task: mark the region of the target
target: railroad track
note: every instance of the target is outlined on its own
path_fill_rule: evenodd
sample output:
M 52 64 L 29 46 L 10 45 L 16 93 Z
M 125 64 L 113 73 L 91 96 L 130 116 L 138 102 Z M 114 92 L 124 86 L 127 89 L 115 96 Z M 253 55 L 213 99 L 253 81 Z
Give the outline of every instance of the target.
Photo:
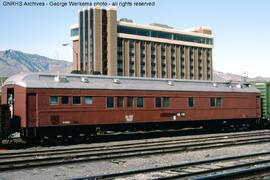
M 60 149 L 55 149 L 27 150 L 16 152 L 6 152 L 0 153 L 0 159 L 12 158 L 21 157 L 45 155 L 55 154 L 59 154 L 67 152 L 73 152 L 73 151 L 77 152 L 93 150 L 100 149 L 117 148 L 117 147 L 121 148 L 126 147 L 140 145 L 146 145 L 144 144 L 150 145 L 149 143 L 153 144 L 156 143 L 163 143 L 174 142 L 178 143 L 185 142 L 199 142 L 204 141 L 213 140 L 217 139 L 218 140 L 222 139 L 246 137 L 256 137 L 264 135 L 269 135 L 270 131 L 266 130 L 262 130 L 264 131 L 247 132 L 233 133 L 229 134 L 207 135 L 203 135 L 203 137 L 176 137 L 168 138 L 160 140 L 159 139 L 149 140 L 140 140 L 136 142 L 131 141 L 125 142 L 119 142 L 118 144 L 114 145 L 85 145 L 78 147 L 70 147 L 66 148 L 61 147 Z
M 83 177 L 72 179 L 72 180 L 105 179 L 161 179 L 191 179 L 195 180 L 218 179 L 228 179 L 238 177 L 246 177 L 253 174 L 258 173 L 269 173 L 270 167 L 270 151 L 265 152 L 236 156 L 218 158 L 187 163 L 175 164 L 167 166 L 162 166 L 150 168 L 140 169 L 135 170 L 116 173 L 97 175 L 98 176 Z
M 31 168 L 41 166 L 48 166 L 62 164 L 81 162 L 103 160 L 110 159 L 134 157 L 166 153 L 171 153 L 189 151 L 193 151 L 203 149 L 217 148 L 229 146 L 241 145 L 268 142 L 270 141 L 270 131 L 258 131 L 254 132 L 239 133 L 224 135 L 215 135 L 205 137 L 183 138 L 172 138 L 165 140 L 161 140 L 134 142 L 123 143 L 107 146 L 88 146 L 73 148 L 29 151 L 14 153 L 0 153 L 0 171 L 19 169 L 26 168 Z

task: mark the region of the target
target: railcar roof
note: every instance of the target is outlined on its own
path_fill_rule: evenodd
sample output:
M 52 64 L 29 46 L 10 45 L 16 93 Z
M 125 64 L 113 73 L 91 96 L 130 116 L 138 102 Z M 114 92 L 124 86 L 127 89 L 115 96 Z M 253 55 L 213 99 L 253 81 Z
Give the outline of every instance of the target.
M 122 90 L 147 90 L 170 91 L 188 91 L 221 92 L 259 92 L 256 88 L 249 85 L 242 84 L 230 82 L 222 82 L 190 80 L 163 79 L 157 79 L 130 77 L 114 77 L 110 76 L 90 75 L 67 74 L 45 73 L 19 73 L 9 78 L 5 81 L 4 85 L 16 85 L 21 86 L 27 88 L 52 88 L 75 89 L 99 89 Z

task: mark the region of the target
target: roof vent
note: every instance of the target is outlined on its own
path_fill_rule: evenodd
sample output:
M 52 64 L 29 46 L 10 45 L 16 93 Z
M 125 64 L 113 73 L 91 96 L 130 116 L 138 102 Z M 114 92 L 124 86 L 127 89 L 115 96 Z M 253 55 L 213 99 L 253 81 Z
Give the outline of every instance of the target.
M 118 84 L 120 84 L 121 83 L 119 79 L 113 79 L 113 83 Z
M 68 81 L 67 77 L 63 76 L 62 77 L 59 75 L 58 75 L 54 77 L 54 81 L 57 82 L 63 83 L 67 83 Z
M 174 86 L 174 85 L 173 81 L 168 81 L 168 85 L 173 86 Z
M 230 88 L 232 88 L 232 80 L 229 80 L 223 83 L 225 84 Z
M 240 89 L 242 88 L 242 85 L 241 84 L 237 84 L 236 87 Z
M 245 83 L 242 83 L 244 87 L 251 87 L 251 84 L 247 82 L 243 82 Z
M 89 79 L 85 77 L 82 77 L 80 81 L 84 83 L 89 83 Z

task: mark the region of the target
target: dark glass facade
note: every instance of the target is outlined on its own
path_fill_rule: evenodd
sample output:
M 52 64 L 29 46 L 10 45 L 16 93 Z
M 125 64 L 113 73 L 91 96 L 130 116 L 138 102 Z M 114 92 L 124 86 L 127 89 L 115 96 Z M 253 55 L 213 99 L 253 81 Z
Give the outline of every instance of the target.
M 90 67 L 93 68 L 94 54 L 94 46 L 93 48 L 94 44 L 94 38 L 93 33 L 94 29 L 93 22 L 93 9 L 90 9 L 90 19 L 89 17 L 90 21 L 90 30 L 89 28 L 90 32 Z
M 103 75 L 107 75 L 107 70 L 108 72 L 107 65 L 107 14 L 105 9 L 103 9 L 102 12 L 102 73 Z
M 88 42 L 89 44 L 88 39 L 88 34 L 89 30 L 88 25 L 88 11 L 85 11 L 84 15 L 85 25 L 86 29 L 85 27 L 85 44 L 84 42 L 85 46 L 85 66 L 88 67 L 89 58 L 88 49 Z
M 83 68 L 83 64 L 84 52 L 84 47 L 83 49 L 84 43 L 84 38 L 83 40 L 84 36 L 84 32 L 83 34 L 84 30 L 83 16 L 83 12 L 81 11 L 80 10 L 79 17 L 79 25 L 80 29 L 79 27 L 80 31 L 79 35 L 80 41 L 80 60 L 79 65 L 80 63 L 80 67 L 81 71 Z
M 180 34 L 165 32 L 153 30 L 144 29 L 131 27 L 120 25 L 118 25 L 117 28 L 118 33 L 122 33 L 136 35 L 151 37 L 167 39 L 172 40 L 176 40 L 190 42 L 196 43 L 207 44 L 213 45 L 213 40 L 212 38 L 208 38 L 196 36 Z

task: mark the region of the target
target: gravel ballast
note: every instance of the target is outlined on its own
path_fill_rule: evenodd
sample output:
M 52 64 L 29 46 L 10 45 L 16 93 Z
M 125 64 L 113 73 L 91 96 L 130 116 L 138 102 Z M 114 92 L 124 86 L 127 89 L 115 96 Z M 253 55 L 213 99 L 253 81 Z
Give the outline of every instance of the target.
M 127 171 L 136 169 L 168 165 L 180 163 L 183 163 L 196 161 L 216 158 L 228 156 L 235 156 L 253 153 L 265 152 L 270 150 L 270 142 L 258 144 L 245 145 L 204 150 L 182 152 L 170 154 L 153 155 L 149 156 L 129 158 L 123 158 L 109 160 L 90 162 L 71 164 L 61 165 L 50 167 L 43 167 L 31 169 L 1 172 L 0 173 L 0 179 L 16 180 L 16 179 L 20 180 L 25 179 L 25 180 L 38 179 L 66 179 L 79 177 L 84 176 L 89 176 L 100 175 L 104 173 L 112 173 L 122 171 Z M 10 150 L 16 152 L 23 150 Z M 112 145 L 118 142 L 112 142 Z M 38 147 L 38 149 L 42 149 L 42 147 Z M 187 139 L 187 136 L 182 137 Z M 81 146 L 79 145 L 72 145 L 75 146 Z M 51 148 L 57 148 L 56 146 Z M 97 144 L 102 145 L 103 143 Z

